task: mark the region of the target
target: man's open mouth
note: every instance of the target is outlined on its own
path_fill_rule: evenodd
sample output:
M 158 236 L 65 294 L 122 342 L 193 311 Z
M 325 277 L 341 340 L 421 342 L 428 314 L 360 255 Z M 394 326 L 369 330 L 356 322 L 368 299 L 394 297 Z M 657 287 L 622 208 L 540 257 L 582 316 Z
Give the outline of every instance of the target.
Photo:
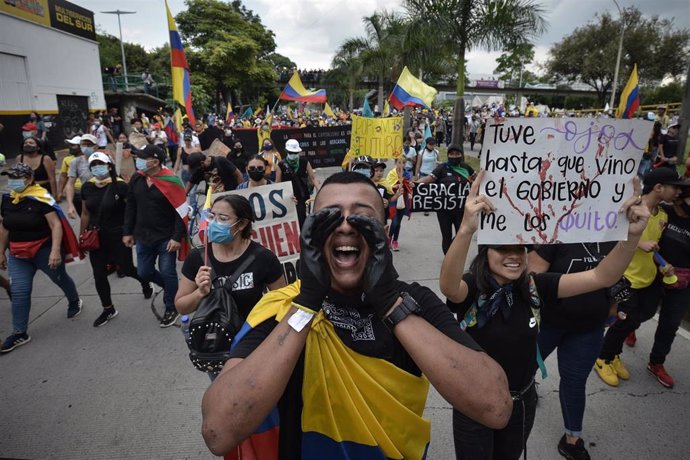
M 339 268 L 351 268 L 355 266 L 359 259 L 360 251 L 359 247 L 346 245 L 341 245 L 335 247 L 333 251 L 334 258 L 333 258 L 336 264 Z

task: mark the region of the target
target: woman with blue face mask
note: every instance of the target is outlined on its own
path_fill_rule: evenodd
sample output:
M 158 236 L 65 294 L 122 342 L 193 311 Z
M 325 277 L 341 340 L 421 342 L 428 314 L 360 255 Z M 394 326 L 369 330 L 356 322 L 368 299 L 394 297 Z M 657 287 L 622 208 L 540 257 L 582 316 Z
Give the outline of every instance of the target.
M 97 228 L 99 233 L 99 249 L 89 251 L 89 258 L 93 273 L 96 288 L 103 310 L 93 323 L 93 327 L 100 327 L 119 314 L 112 302 L 110 286 L 108 280 L 108 265 L 115 264 L 118 274 L 136 279 L 140 284 L 145 298 L 150 298 L 153 292 L 151 285 L 140 278 L 134 265 L 132 250 L 124 246 L 122 241 L 125 210 L 128 187 L 126 182 L 116 175 L 115 167 L 110 157 L 102 152 L 95 152 L 89 157 L 88 164 L 93 177 L 82 185 L 81 192 L 82 211 L 81 215 L 80 234 L 89 229 Z
M 4 340 L 1 352 L 6 353 L 21 345 L 28 343 L 31 339 L 27 332 L 31 305 L 31 297 L 34 275 L 40 269 L 62 290 L 68 301 L 67 318 L 74 318 L 82 311 L 82 304 L 73 281 L 65 270 L 63 246 L 63 228 L 55 201 L 43 187 L 35 183 L 32 168 L 28 164 L 18 163 L 7 171 L 9 193 L 3 194 L 0 210 L 3 220 L 0 224 L 0 269 L 8 269 L 11 280 L 12 327 L 14 332 Z M 70 234 L 75 243 L 74 235 Z
M 194 312 L 203 298 L 213 289 L 221 287 L 250 255 L 254 255 L 254 259 L 239 277 L 232 289 L 232 295 L 237 304 L 240 313 L 244 320 L 266 291 L 280 288 L 286 285 L 282 266 L 275 254 L 258 243 L 251 240 L 252 224 L 254 218 L 252 207 L 247 199 L 238 195 L 225 195 L 215 200 L 208 215 L 209 223 L 207 232 L 208 260 L 205 260 L 204 247 L 192 250 L 183 265 L 179 286 L 175 300 L 175 307 L 180 314 L 188 314 Z

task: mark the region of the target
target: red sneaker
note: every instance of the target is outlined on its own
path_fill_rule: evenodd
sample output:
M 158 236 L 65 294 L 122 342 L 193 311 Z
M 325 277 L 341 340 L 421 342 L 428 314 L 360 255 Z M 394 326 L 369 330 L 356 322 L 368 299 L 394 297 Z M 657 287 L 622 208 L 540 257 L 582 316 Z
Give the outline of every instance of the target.
M 666 371 L 663 364 L 656 364 L 648 363 L 647 369 L 650 373 L 656 377 L 659 382 L 666 388 L 673 388 L 674 384 L 674 380 Z
M 394 251 L 399 251 L 399 245 L 397 241 L 395 240 L 393 240 L 391 244 L 393 252 Z
M 630 347 L 634 347 L 636 343 L 637 340 L 635 331 L 631 331 L 627 336 L 625 340 L 625 344 Z

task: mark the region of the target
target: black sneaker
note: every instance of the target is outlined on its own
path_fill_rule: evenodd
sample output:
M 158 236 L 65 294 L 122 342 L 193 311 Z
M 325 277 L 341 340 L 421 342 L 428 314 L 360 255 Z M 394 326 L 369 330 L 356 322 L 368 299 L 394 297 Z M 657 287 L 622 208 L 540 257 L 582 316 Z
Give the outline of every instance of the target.
M 74 318 L 80 314 L 82 310 L 83 304 L 83 302 L 80 298 L 77 307 L 73 309 L 72 308 L 68 308 L 67 317 L 69 319 Z
M 160 322 L 160 327 L 162 328 L 166 328 L 171 326 L 175 324 L 176 321 L 179 316 L 179 313 L 175 310 L 166 310 L 164 315 Z
M 104 308 L 103 311 L 95 321 L 94 320 L 93 327 L 100 327 L 108 323 L 108 321 L 112 319 L 118 315 L 118 311 L 113 307 L 109 308 Z
M 31 341 L 31 337 L 26 333 L 16 333 L 6 338 L 2 344 L 2 348 L 0 351 L 0 353 L 7 353 L 18 347 L 26 344 Z
M 147 282 L 146 283 L 142 283 L 142 292 L 144 296 L 145 299 L 149 299 L 152 297 L 153 293 L 153 288 L 151 284 L 152 283 Z
M 558 447 L 559 453 L 564 457 L 569 460 L 590 460 L 590 456 L 584 445 L 584 442 L 581 438 L 577 440 L 576 444 L 568 444 L 566 441 L 566 436 L 565 433 L 559 442 Z

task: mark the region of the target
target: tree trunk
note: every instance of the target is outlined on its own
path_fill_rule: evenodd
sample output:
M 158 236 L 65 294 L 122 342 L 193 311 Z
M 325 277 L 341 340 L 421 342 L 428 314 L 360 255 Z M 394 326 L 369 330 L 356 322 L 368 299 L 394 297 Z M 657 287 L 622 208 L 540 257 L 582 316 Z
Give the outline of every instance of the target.
M 459 145 L 462 149 L 464 142 L 464 130 L 465 108 L 464 92 L 465 86 L 464 60 L 465 56 L 465 48 L 464 44 L 461 44 L 461 48 L 459 53 L 457 66 L 458 76 L 456 88 L 456 98 L 454 106 L 452 137 L 451 144 Z
M 377 101 L 378 109 L 379 111 L 383 111 L 384 98 L 384 82 L 383 75 L 380 75 L 378 81 L 378 94 Z
M 354 107 L 354 90 L 352 87 L 349 91 L 349 106 L 348 104 L 349 111 L 352 111 Z
M 678 154 L 680 162 L 686 158 L 688 134 L 690 130 L 690 66 L 689 64 L 685 86 L 685 93 L 682 101 L 680 122 L 679 139 L 679 147 Z M 690 174 L 686 170 L 686 177 Z

